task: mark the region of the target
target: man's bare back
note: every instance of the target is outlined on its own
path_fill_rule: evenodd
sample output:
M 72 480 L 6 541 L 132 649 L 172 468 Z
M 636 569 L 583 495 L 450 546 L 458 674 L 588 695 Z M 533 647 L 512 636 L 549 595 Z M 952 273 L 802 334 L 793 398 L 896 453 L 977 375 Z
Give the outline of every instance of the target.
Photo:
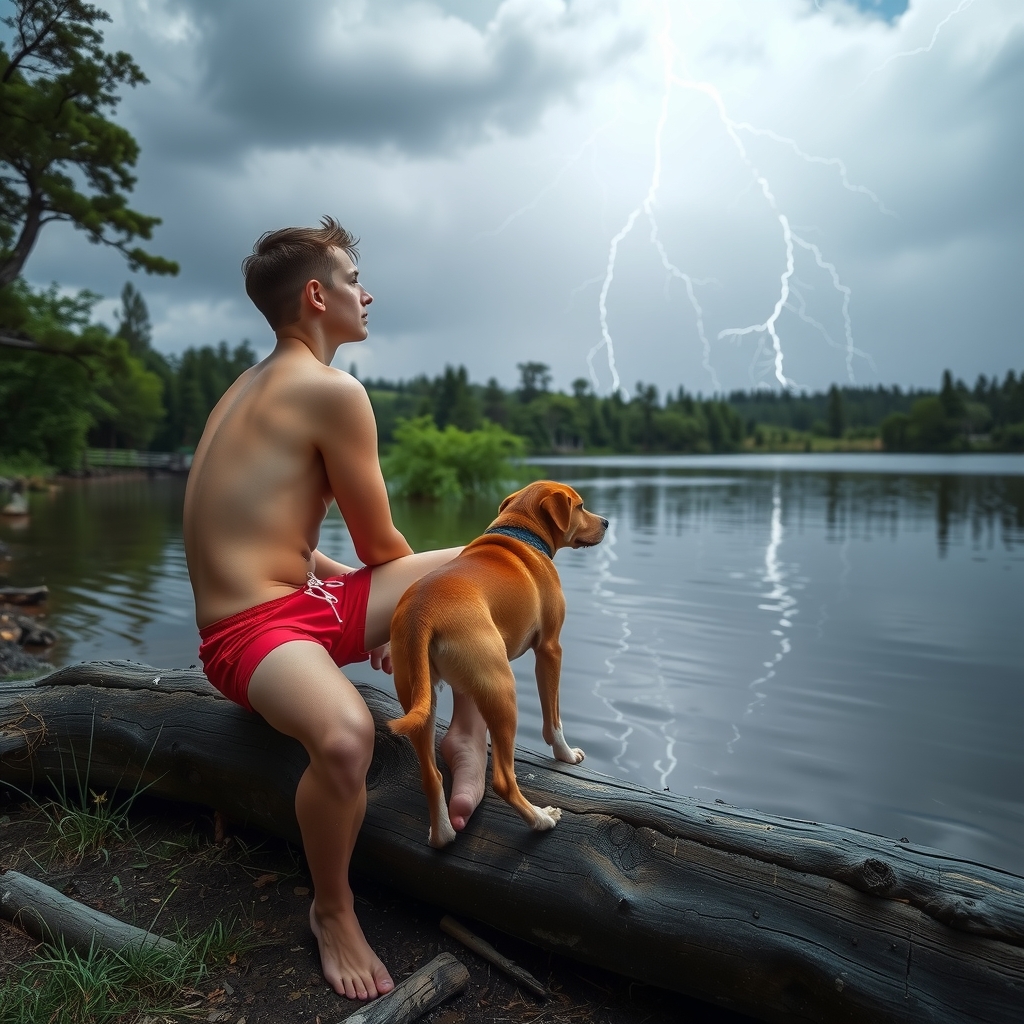
M 323 364 L 301 343 L 284 341 L 269 358 L 243 373 L 215 406 L 194 459 L 185 496 L 184 533 L 188 564 L 196 599 L 197 622 L 201 628 L 237 612 L 293 592 L 306 584 L 307 572 L 318 572 L 314 556 L 324 515 L 336 495 L 362 561 L 372 566 L 410 553 L 411 549 L 391 523 L 383 482 L 377 465 L 375 426 L 363 386 L 347 374 Z M 369 534 L 359 528 L 375 518 L 377 527 Z

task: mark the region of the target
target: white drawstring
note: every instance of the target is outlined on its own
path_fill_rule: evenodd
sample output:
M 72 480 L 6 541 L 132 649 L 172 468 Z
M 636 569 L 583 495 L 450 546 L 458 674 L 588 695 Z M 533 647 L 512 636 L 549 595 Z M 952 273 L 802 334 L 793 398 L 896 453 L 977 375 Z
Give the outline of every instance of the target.
M 327 587 L 344 587 L 344 582 L 340 580 L 323 582 L 318 579 L 311 570 L 307 575 L 307 586 L 303 593 L 327 601 L 331 607 L 339 624 L 343 622 L 337 610 L 338 599 L 335 595 L 328 592 Z

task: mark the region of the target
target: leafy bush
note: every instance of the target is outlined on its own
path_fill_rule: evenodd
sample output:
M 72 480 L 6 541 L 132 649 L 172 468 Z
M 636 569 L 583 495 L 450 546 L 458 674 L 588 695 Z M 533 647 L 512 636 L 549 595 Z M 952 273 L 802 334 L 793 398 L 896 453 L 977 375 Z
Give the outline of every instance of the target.
M 415 419 L 400 421 L 394 432 L 395 445 L 383 461 L 383 469 L 396 494 L 404 497 L 425 499 L 460 498 L 467 496 L 484 496 L 501 490 L 516 474 L 509 460 L 524 455 L 524 441 L 495 424 L 487 423 L 480 429 L 467 432 L 450 425 L 440 431 L 430 416 L 422 416 Z
M 993 447 L 997 450 L 1011 452 L 1024 452 L 1024 421 L 1018 423 L 1006 425 L 997 429 L 992 436 Z
M 52 476 L 55 469 L 30 452 L 23 450 L 13 455 L 0 455 L 0 478 L 16 478 L 20 477 L 31 478 L 35 477 L 44 478 Z

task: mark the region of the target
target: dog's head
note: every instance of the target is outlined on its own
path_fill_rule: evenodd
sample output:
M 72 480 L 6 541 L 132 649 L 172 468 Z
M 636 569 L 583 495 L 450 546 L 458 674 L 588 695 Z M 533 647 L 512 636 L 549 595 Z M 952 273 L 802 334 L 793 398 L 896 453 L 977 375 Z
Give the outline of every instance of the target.
M 526 527 L 548 541 L 553 551 L 563 547 L 581 548 L 595 545 L 603 539 L 608 525 L 608 520 L 585 509 L 581 498 L 575 490 L 567 485 L 552 481 L 537 481 L 505 498 L 499 507 L 499 518 L 494 522 Z

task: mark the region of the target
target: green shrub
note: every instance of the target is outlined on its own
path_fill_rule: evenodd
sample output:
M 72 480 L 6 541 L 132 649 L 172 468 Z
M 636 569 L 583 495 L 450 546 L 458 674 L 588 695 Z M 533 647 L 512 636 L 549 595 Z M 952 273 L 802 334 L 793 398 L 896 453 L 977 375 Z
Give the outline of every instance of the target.
M 396 494 L 404 497 L 432 499 L 484 496 L 501 491 L 516 475 L 509 459 L 523 456 L 525 449 L 524 441 L 495 424 L 487 423 L 480 429 L 467 432 L 450 425 L 440 431 L 429 415 L 400 421 L 394 431 L 395 445 L 383 460 L 383 469 Z
M 994 431 L 992 437 L 993 448 L 1000 451 L 1019 452 L 1024 451 L 1024 422 L 1003 426 Z
M 0 477 L 6 478 L 31 477 L 39 477 L 46 478 L 52 476 L 55 471 L 53 467 L 49 465 L 32 452 L 22 450 L 16 454 L 10 455 L 0 455 Z

